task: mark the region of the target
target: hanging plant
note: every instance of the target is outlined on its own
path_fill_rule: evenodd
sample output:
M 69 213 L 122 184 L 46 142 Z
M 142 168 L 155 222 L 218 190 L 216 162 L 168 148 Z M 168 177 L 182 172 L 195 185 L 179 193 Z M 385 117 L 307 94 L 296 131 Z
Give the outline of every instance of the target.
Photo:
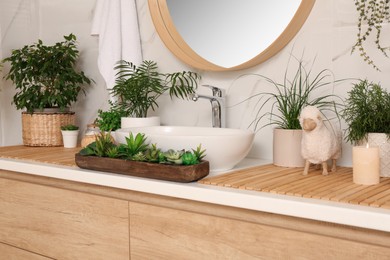
M 390 22 L 390 15 L 389 11 L 390 7 L 390 0 L 354 0 L 357 11 L 359 15 L 358 20 L 358 30 L 357 39 L 355 44 L 352 49 L 352 54 L 356 49 L 360 54 L 360 55 L 364 60 L 366 62 L 374 68 L 379 71 L 379 69 L 372 59 L 366 51 L 364 45 L 368 38 L 374 34 L 375 40 L 375 45 L 378 50 L 386 57 L 388 57 L 389 47 L 383 47 L 381 42 L 381 38 L 382 28 L 383 23 Z

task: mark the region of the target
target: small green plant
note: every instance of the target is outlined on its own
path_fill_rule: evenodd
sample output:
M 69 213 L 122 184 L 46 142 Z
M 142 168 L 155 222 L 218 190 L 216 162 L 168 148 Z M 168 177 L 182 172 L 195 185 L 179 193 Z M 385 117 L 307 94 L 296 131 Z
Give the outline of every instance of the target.
M 257 74 L 250 74 L 264 79 L 274 88 L 274 92 L 263 92 L 253 95 L 242 102 L 255 98 L 257 99 L 256 107 L 258 108 L 256 115 L 250 126 L 254 126 L 255 131 L 264 127 L 271 125 L 275 125 L 280 128 L 285 129 L 302 129 L 298 119 L 302 109 L 307 105 L 315 106 L 323 112 L 327 111 L 332 113 L 339 118 L 338 109 L 342 107 L 341 98 L 333 94 L 320 95 L 315 97 L 323 88 L 336 82 L 333 78 L 329 70 L 324 69 L 312 76 L 312 71 L 305 68 L 302 60 L 296 60 L 298 63 L 298 68 L 293 76 L 292 80 L 288 79 L 288 73 L 289 61 L 286 69 L 283 82 L 279 83 L 265 76 Z M 267 104 L 271 104 L 271 109 L 268 113 L 263 111 Z M 268 124 L 267 121 L 263 124 L 263 119 L 269 119 Z M 339 100 L 339 102 L 334 101 Z
M 134 137 L 133 133 L 130 133 L 130 137 L 126 137 L 125 156 L 129 159 L 131 159 L 137 154 L 145 152 L 148 148 L 148 144 L 146 143 L 146 139 L 145 135 L 141 133 L 137 133 L 136 137 L 135 135 Z
M 97 134 L 96 141 L 90 144 L 86 147 L 81 150 L 80 153 L 81 155 L 88 156 L 108 157 L 112 157 L 113 153 L 112 149 L 114 149 L 115 145 L 112 140 L 111 133 L 100 132 L 98 136 Z
M 61 130 L 68 131 L 74 131 L 79 129 L 79 127 L 75 125 L 71 124 L 69 124 L 67 125 L 61 126 Z
M 390 0 L 354 0 L 357 12 L 358 12 L 358 30 L 356 42 L 352 49 L 352 54 L 356 49 L 362 58 L 370 65 L 375 69 L 379 71 L 379 69 L 366 51 L 364 44 L 370 37 L 375 31 L 375 38 L 374 43 L 377 49 L 386 57 L 388 57 L 389 47 L 382 47 L 381 39 L 383 24 L 390 22 Z
M 160 73 L 156 62 L 152 61 L 143 61 L 143 63 L 137 67 L 133 63 L 125 61 L 120 61 L 119 65 L 115 67 L 117 74 L 116 84 L 112 90 L 112 94 L 117 97 L 119 101 L 116 105 L 118 107 L 122 110 L 126 111 L 129 116 L 140 117 L 146 117 L 149 109 L 155 110 L 158 107 L 157 100 L 162 94 L 168 91 L 171 98 L 175 97 L 185 99 L 195 92 L 200 76 L 193 72 L 187 71 L 171 73 Z
M 104 111 L 100 109 L 98 111 L 98 116 L 95 121 L 95 123 L 99 128 L 102 131 L 114 131 L 121 128 L 121 118 L 129 115 L 124 110 L 119 107 L 114 107 L 112 103 L 110 103 L 111 107 L 108 111 Z
M 13 50 L 11 55 L 2 62 L 9 62 L 11 66 L 10 70 L 5 76 L 5 78 L 11 80 L 15 85 L 17 92 L 12 99 L 17 109 L 22 109 L 26 108 L 28 112 L 32 112 L 36 109 L 41 109 L 55 107 L 59 107 L 61 111 L 70 106 L 71 103 L 76 101 L 80 91 L 84 92 L 83 86 L 90 84 L 92 80 L 87 77 L 83 71 L 76 71 L 75 67 L 79 54 L 76 44 L 76 35 L 70 34 L 64 37 L 65 41 L 59 42 L 51 46 L 44 45 L 41 40 L 32 45 L 27 45 L 19 49 Z
M 357 83 L 355 83 L 353 88 L 349 93 L 344 110 L 342 112 L 342 116 L 348 125 L 346 132 L 346 140 L 354 144 L 358 143 L 362 140 L 366 138 L 368 133 L 385 133 L 389 139 L 390 137 L 390 94 L 377 83 L 368 82 L 367 80 L 361 80 Z

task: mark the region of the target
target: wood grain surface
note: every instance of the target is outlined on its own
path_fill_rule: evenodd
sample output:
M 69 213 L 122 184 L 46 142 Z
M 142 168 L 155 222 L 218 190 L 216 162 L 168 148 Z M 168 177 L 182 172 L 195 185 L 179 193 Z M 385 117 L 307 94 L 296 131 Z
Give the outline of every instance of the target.
M 318 199 L 353 204 L 390 209 L 390 178 L 381 178 L 380 183 L 376 185 L 369 186 L 354 184 L 352 178 L 352 168 L 344 167 L 338 167 L 337 172 L 324 176 L 321 174 L 321 170 L 311 169 L 308 176 L 302 175 L 303 168 L 287 168 L 270 165 L 259 166 L 247 169 L 232 172 L 214 177 L 210 177 L 200 180 L 199 183 L 218 186 L 279 194 L 284 195 Z

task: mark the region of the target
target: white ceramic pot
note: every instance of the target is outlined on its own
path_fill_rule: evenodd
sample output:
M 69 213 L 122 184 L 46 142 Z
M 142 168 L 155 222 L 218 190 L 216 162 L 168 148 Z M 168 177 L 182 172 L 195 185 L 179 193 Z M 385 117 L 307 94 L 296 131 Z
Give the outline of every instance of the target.
M 384 133 L 369 133 L 368 136 L 367 140 L 369 144 L 369 146 L 377 146 L 379 147 L 380 159 L 380 176 L 383 177 L 390 177 L 390 141 Z
M 139 117 L 122 117 L 121 120 L 121 129 L 134 127 L 155 126 L 159 126 L 160 124 L 160 117 L 154 116 L 156 117 L 137 118 Z
M 294 130 L 275 128 L 273 134 L 273 164 L 277 166 L 288 167 L 304 167 L 305 161 L 301 155 L 301 150 L 302 130 Z
M 71 130 L 73 131 L 65 130 L 61 130 L 62 135 L 63 139 L 64 148 L 73 148 L 77 147 L 77 143 L 79 130 Z

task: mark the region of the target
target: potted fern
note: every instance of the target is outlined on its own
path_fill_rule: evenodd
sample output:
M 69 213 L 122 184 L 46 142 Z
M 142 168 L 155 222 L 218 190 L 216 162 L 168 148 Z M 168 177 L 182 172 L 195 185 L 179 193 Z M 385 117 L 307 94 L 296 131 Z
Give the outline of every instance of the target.
M 138 67 L 132 63 L 127 61 L 121 61 L 115 68 L 118 72 L 115 86 L 112 91 L 113 95 L 118 98 L 118 102 L 113 106 L 118 109 L 126 112 L 128 117 L 123 117 L 121 126 L 122 128 L 138 126 L 159 125 L 160 123 L 159 118 L 154 117 L 148 118 L 147 115 L 150 110 L 155 110 L 158 106 L 157 100 L 163 93 L 168 92 L 171 98 L 175 97 L 184 99 L 188 99 L 190 95 L 195 93 L 200 77 L 197 73 L 188 71 L 169 73 L 162 73 L 158 71 L 158 66 L 156 62 L 144 60 Z M 140 124 L 140 118 L 142 122 Z
M 10 63 L 10 71 L 6 73 L 5 78 L 13 82 L 17 91 L 13 98 L 13 102 L 17 109 L 24 109 L 22 117 L 23 144 L 31 146 L 61 146 L 62 142 L 60 126 L 68 124 L 74 124 L 75 118 L 74 112 L 69 112 L 68 109 L 71 104 L 76 101 L 79 93 L 84 91 L 83 87 L 90 84 L 91 80 L 81 71 L 76 70 L 76 64 L 79 54 L 76 44 L 76 35 L 70 34 L 64 37 L 65 40 L 50 46 L 46 45 L 39 39 L 37 43 L 30 45 L 26 45 L 22 48 L 13 50 L 10 56 L 2 61 Z M 52 125 L 52 127 L 47 127 L 47 125 Z
M 341 100 L 338 96 L 331 94 L 321 94 L 324 88 L 335 82 L 330 71 L 325 69 L 316 74 L 312 73 L 311 69 L 307 70 L 302 60 L 295 59 L 297 62 L 297 68 L 291 79 L 288 78 L 290 60 L 285 72 L 283 81 L 279 83 L 266 76 L 257 74 L 248 74 L 265 80 L 273 89 L 273 91 L 267 92 L 261 92 L 250 97 L 247 99 L 256 99 L 256 115 L 250 126 L 256 131 L 268 126 L 275 126 L 273 133 L 273 163 L 278 166 L 289 167 L 304 167 L 304 161 L 301 155 L 301 146 L 302 132 L 299 120 L 299 116 L 303 108 L 308 105 L 315 106 L 320 109 L 323 113 L 329 114 L 329 112 L 338 118 L 338 109 L 342 104 L 334 100 Z M 265 111 L 266 106 L 270 106 L 271 111 Z M 327 118 L 331 115 L 325 116 Z
M 380 150 L 381 164 L 381 176 L 390 177 L 390 94 L 377 83 L 370 82 L 367 80 L 360 80 L 359 82 L 355 83 L 346 100 L 346 105 L 342 112 L 342 116 L 348 125 L 346 132 L 346 140 L 355 145 L 364 144 L 368 143 L 369 145 L 378 146 Z

